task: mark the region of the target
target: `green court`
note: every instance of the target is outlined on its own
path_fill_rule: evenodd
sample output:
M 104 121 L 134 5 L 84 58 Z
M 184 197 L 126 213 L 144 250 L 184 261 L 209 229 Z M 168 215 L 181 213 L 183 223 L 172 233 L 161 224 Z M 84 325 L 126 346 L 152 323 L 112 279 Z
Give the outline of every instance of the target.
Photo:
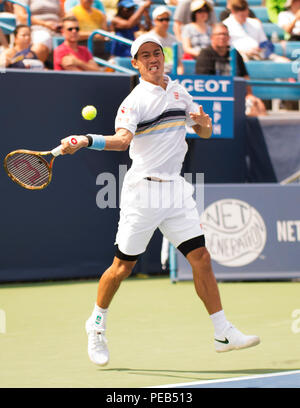
M 0 285 L 1 328 L 0 335 L 0 387 L 100 387 L 144 387 L 272 373 L 296 370 L 300 368 L 299 343 L 300 339 L 300 311 L 297 319 L 294 311 L 300 309 L 299 282 L 256 282 L 219 283 L 225 313 L 229 320 L 245 333 L 260 335 L 262 343 L 256 347 L 244 350 L 218 354 L 214 351 L 212 324 L 202 304 L 196 296 L 192 282 L 170 283 L 168 277 L 146 279 L 130 278 L 123 283 L 112 304 L 109 313 L 107 334 L 111 356 L 111 363 L 106 368 L 99 368 L 90 362 L 87 355 L 87 341 L 84 325 L 92 310 L 96 294 L 97 280 L 81 281 Z

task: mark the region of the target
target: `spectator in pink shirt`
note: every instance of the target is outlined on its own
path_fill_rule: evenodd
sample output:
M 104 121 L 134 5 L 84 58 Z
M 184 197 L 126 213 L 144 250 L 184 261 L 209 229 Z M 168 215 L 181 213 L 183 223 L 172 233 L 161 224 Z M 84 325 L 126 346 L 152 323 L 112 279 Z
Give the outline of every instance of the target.
M 54 63 L 54 70 L 84 71 L 101 71 L 101 69 L 95 61 L 94 62 L 93 56 L 86 46 L 82 46 L 78 45 L 79 35 L 79 25 L 77 19 L 73 16 L 68 16 L 63 19 L 62 33 L 65 39 L 63 43 L 54 49 L 54 55 L 53 53 Z

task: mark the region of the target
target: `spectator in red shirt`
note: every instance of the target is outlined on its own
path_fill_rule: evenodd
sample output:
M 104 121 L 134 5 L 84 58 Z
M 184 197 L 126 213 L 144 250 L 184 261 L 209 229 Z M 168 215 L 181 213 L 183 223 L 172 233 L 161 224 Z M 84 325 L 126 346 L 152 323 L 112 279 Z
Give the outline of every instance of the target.
M 68 16 L 63 19 L 62 33 L 65 39 L 63 43 L 54 49 L 54 55 L 53 53 L 54 63 L 54 70 L 84 71 L 100 71 L 101 69 L 98 65 L 93 59 L 93 56 L 86 46 L 82 46 L 78 45 L 79 35 L 79 27 L 78 20 L 73 16 Z

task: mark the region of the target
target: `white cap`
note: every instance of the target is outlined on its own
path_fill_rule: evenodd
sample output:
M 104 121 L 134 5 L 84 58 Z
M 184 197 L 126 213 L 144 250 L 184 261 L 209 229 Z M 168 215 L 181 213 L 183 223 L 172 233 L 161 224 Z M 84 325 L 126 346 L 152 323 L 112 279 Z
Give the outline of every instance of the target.
M 154 9 L 152 15 L 152 19 L 154 20 L 160 15 L 165 14 L 163 13 L 168 13 L 170 17 L 172 13 L 171 12 L 168 7 L 161 5 L 163 6 L 159 6 Z
M 140 47 L 144 44 L 148 42 L 152 42 L 157 44 L 158 45 L 162 48 L 163 48 L 162 45 L 159 40 L 150 34 L 144 34 L 140 36 L 132 43 L 131 48 L 131 54 L 132 58 L 134 58 L 138 51 Z
M 190 8 L 191 12 L 193 12 L 197 10 L 200 10 L 202 7 L 207 6 L 210 11 L 212 8 L 210 4 L 204 0 L 195 0 L 191 2 Z

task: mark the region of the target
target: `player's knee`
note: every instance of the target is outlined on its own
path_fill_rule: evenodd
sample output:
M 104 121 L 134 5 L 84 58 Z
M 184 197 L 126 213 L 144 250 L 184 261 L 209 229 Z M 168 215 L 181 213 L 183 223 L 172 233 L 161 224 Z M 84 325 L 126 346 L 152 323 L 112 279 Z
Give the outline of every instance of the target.
M 129 277 L 133 269 L 131 265 L 122 264 L 118 269 L 118 275 L 121 279 L 121 280 L 125 279 Z
M 123 262 L 117 262 L 111 270 L 111 278 L 118 283 L 119 283 L 130 276 L 131 273 L 133 268 L 133 264 L 132 266 L 131 263 Z
M 210 267 L 211 263 L 211 259 L 210 254 L 207 249 L 206 247 L 201 247 L 191 252 L 187 257 L 191 265 L 194 269 L 206 270 Z

